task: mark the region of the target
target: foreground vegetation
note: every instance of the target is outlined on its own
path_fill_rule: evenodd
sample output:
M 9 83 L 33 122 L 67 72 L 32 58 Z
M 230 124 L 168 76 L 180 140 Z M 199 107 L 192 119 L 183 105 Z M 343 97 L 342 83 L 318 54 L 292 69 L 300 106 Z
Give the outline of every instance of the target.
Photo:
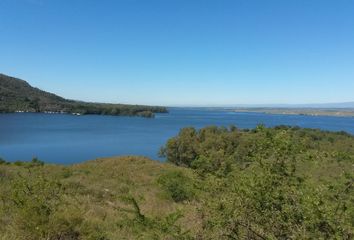
M 116 115 L 132 116 L 154 117 L 154 113 L 166 113 L 167 111 L 166 107 L 148 106 L 137 105 L 115 104 L 92 103 L 70 100 L 65 99 L 54 94 L 46 92 L 31 86 L 26 81 L 0 74 L 0 113 L 25 112 L 68 113 L 84 115 L 89 114 Z
M 182 129 L 178 136 L 171 138 L 161 150 L 161 154 L 167 158 L 168 163 L 161 163 L 141 157 L 127 157 L 100 159 L 70 166 L 47 165 L 36 159 L 29 163 L 0 161 L 0 239 L 207 239 L 354 239 L 354 196 L 353 192 L 354 170 L 354 137 L 343 132 L 335 133 L 281 126 L 274 128 L 258 127 L 251 130 L 239 130 L 235 127 L 225 128 L 209 127 L 199 130 L 192 128 Z

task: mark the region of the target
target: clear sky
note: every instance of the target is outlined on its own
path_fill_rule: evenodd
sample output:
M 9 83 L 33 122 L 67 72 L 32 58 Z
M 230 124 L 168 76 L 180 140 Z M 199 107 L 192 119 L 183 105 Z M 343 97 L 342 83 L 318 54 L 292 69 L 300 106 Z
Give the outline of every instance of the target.
M 91 101 L 141 104 L 172 105 L 215 105 L 288 103 L 320 103 L 354 101 L 354 0 L 149 0 L 0 0 L 0 72 L 25 79 L 33 85 L 69 98 Z

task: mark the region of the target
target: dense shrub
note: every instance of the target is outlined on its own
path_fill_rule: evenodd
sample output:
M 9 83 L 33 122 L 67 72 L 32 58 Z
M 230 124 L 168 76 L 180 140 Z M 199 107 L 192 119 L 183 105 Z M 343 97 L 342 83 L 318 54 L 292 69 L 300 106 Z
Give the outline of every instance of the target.
M 181 171 L 171 171 L 164 174 L 158 178 L 158 182 L 168 194 L 174 201 L 179 202 L 187 200 L 191 200 L 194 196 L 195 194 L 195 190 L 193 185 L 193 181 Z
M 200 178 L 199 186 L 203 188 L 203 196 L 199 199 L 201 203 L 200 211 L 203 217 L 203 230 L 201 234 L 204 239 L 352 239 L 354 235 L 354 218 L 353 195 L 354 171 L 354 137 L 348 134 L 327 132 L 316 130 L 294 127 L 280 126 L 271 129 L 261 125 L 254 129 L 245 131 L 235 129 L 209 127 L 198 130 L 192 128 L 182 129 L 178 136 L 170 139 L 161 151 L 168 161 L 178 165 L 186 166 L 194 169 Z
M 3 159 L 0 157 L 0 166 L 2 164 L 6 164 L 7 162 Z
M 161 148 L 160 153 L 168 161 L 177 165 L 190 167 L 205 173 L 226 173 L 230 171 L 230 165 L 235 164 L 242 164 L 247 165 L 258 158 L 266 158 L 272 155 L 277 155 L 281 154 L 287 157 L 298 157 L 306 152 L 310 152 L 314 150 L 330 152 L 340 152 L 341 155 L 348 155 L 353 156 L 354 152 L 353 141 L 353 137 L 347 134 L 339 133 L 333 133 L 310 129 L 303 129 L 296 127 L 280 126 L 273 128 L 265 128 L 262 124 L 251 131 L 247 130 L 239 130 L 235 127 L 225 128 L 219 128 L 214 126 L 203 128 L 199 130 L 192 128 L 183 128 L 178 135 L 168 140 L 165 146 Z

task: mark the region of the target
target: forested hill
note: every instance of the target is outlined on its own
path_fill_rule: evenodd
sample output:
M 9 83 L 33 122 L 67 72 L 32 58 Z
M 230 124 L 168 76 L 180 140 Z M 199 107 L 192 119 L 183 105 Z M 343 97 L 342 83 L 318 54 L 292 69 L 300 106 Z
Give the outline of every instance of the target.
M 12 77 L 0 74 L 0 112 L 4 113 L 19 112 L 56 112 L 78 114 L 93 114 L 116 115 L 134 116 L 153 117 L 155 113 L 164 113 L 168 111 L 165 107 L 149 106 L 137 105 L 115 104 L 92 103 L 65 99 L 56 95 L 33 87 L 25 81 Z

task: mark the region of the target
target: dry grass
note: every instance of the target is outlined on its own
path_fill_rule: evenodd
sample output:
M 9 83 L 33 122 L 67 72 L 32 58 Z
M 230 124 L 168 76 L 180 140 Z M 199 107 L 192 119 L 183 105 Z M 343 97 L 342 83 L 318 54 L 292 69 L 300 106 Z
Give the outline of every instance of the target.
M 9 180 L 20 175 L 31 180 L 43 174 L 47 178 L 59 180 L 65 187 L 64 203 L 58 214 L 62 219 L 82 219 L 78 229 L 81 233 L 87 224 L 87 229 L 94 229 L 96 226 L 103 231 L 108 239 L 135 239 L 139 237 L 144 238 L 144 230 L 138 229 L 129 221 L 134 219 L 134 208 L 127 198 L 134 198 L 137 202 L 143 215 L 152 219 L 161 219 L 179 210 L 184 215 L 178 222 L 184 229 L 197 232 L 199 223 L 195 204 L 186 202 L 178 203 L 169 198 L 157 182 L 158 177 L 169 171 L 179 170 L 179 167 L 141 157 L 126 156 L 122 157 L 107 158 L 94 160 L 70 166 L 48 165 L 32 168 L 10 165 L 0 165 L 0 173 Z M 3 230 L 0 239 L 19 239 L 10 235 L 10 227 L 5 230 L 0 227 L 0 231 Z M 188 174 L 194 175 L 189 169 L 182 169 Z M 6 222 L 5 216 L 0 216 L 0 220 Z M 6 182 L 0 183 L 1 187 L 5 186 Z M 3 189 L 3 193 L 7 192 Z

